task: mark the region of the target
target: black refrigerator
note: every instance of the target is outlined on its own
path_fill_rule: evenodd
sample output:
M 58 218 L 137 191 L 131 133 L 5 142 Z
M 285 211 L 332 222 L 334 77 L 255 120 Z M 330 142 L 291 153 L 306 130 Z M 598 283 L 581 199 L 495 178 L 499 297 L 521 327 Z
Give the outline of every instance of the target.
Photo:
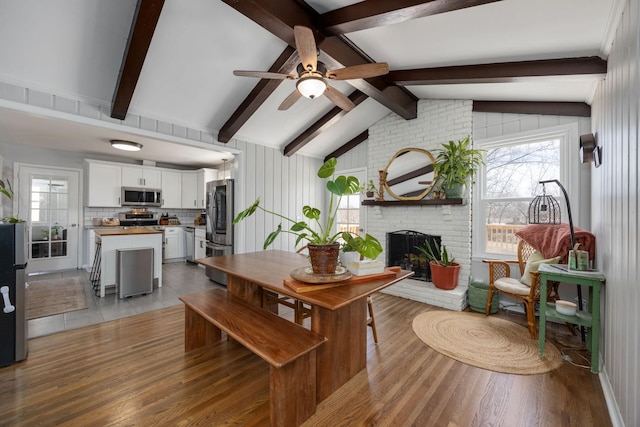
M 27 223 L 18 223 L 16 224 L 0 224 L 0 356 L 0 367 L 9 365 L 15 362 L 25 359 L 27 355 L 26 291 L 25 284 L 25 270 L 28 258 Z

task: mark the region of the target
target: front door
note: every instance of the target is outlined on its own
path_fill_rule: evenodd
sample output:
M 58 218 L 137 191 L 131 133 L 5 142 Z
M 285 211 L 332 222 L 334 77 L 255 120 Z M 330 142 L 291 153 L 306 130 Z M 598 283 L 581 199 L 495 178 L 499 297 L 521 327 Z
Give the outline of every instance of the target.
M 79 223 L 79 170 L 56 169 L 31 165 L 17 165 L 19 185 L 19 195 L 17 203 L 19 217 L 28 221 L 29 225 L 29 259 L 27 269 L 27 273 L 73 269 L 78 269 Z

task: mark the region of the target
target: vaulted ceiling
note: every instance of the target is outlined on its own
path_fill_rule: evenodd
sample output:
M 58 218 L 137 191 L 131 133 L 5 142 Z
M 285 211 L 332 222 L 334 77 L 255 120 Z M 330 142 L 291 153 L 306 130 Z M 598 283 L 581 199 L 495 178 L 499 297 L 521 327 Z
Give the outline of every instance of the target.
M 0 100 L 4 91 L 20 87 L 106 105 L 112 118 L 126 121 L 128 113 L 214 134 L 211 146 L 218 154 L 205 160 L 211 164 L 223 157 L 226 145 L 232 138 L 277 148 L 286 156 L 298 153 L 320 158 L 341 152 L 367 139 L 367 128 L 388 114 L 396 114 L 407 120 L 415 118 L 418 99 L 472 99 L 476 111 L 521 112 L 588 116 L 596 85 L 606 74 L 608 52 L 623 0 L 440 0 L 422 1 L 400 0 L 357 1 L 347 0 L 117 0 L 51 0 L 47 2 L 0 0 Z M 351 112 L 342 111 L 323 96 L 312 100 L 303 98 L 284 112 L 277 107 L 296 87 L 291 80 L 266 80 L 233 76 L 234 69 L 293 73 L 299 61 L 293 35 L 295 24 L 313 29 L 320 59 L 331 69 L 373 62 L 388 62 L 391 73 L 375 78 L 329 82 L 331 86 L 348 96 L 357 105 Z M 53 147 L 110 153 L 106 141 L 117 131 L 122 139 L 126 129 L 82 125 L 82 140 L 74 141 L 73 130 L 54 131 L 56 120 L 45 121 L 28 111 L 18 111 L 5 103 L 0 106 L 0 141 Z M 182 149 L 191 160 L 176 159 L 160 136 L 146 136 L 145 145 L 150 151 L 138 155 L 152 160 L 193 165 L 203 162 L 206 143 Z

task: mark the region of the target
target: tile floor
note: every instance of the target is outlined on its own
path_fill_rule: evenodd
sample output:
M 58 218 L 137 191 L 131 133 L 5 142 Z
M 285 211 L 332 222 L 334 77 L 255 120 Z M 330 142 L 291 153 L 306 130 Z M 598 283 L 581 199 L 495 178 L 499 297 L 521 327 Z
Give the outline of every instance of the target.
M 124 317 L 181 304 L 178 296 L 198 292 L 220 286 L 206 278 L 204 268 L 185 262 L 163 263 L 163 287 L 155 288 L 152 294 L 132 297 L 119 300 L 113 290 L 103 298 L 96 297 L 89 279 L 89 273 L 84 270 L 77 270 L 30 276 L 26 281 L 33 281 L 56 278 L 79 276 L 84 280 L 87 299 L 88 309 L 75 311 L 36 319 L 28 320 L 28 337 L 33 338 Z

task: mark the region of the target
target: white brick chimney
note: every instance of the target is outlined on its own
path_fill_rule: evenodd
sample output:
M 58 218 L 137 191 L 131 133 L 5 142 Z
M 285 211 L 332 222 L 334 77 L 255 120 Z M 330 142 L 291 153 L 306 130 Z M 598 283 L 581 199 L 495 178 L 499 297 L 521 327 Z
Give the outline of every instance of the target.
M 371 206 L 366 208 L 367 224 L 367 232 L 377 237 L 382 243 L 386 251 L 386 232 L 401 230 L 411 230 L 433 235 L 441 236 L 442 242 L 461 265 L 461 270 L 458 285 L 455 290 L 445 291 L 435 288 L 432 283 L 408 279 L 387 289 L 387 293 L 449 309 L 461 311 L 467 304 L 467 290 L 471 261 L 471 208 L 467 192 L 465 205 L 423 206 L 405 206 L 391 207 Z M 411 120 L 406 120 L 392 113 L 369 128 L 368 153 L 368 178 L 378 182 L 378 171 L 385 168 L 388 162 L 399 149 L 413 147 L 433 151 L 449 140 L 457 141 L 472 134 L 472 100 L 419 100 L 418 105 L 418 118 Z M 392 200 L 392 196 L 385 194 L 385 200 Z M 386 252 L 378 258 L 385 260 Z

